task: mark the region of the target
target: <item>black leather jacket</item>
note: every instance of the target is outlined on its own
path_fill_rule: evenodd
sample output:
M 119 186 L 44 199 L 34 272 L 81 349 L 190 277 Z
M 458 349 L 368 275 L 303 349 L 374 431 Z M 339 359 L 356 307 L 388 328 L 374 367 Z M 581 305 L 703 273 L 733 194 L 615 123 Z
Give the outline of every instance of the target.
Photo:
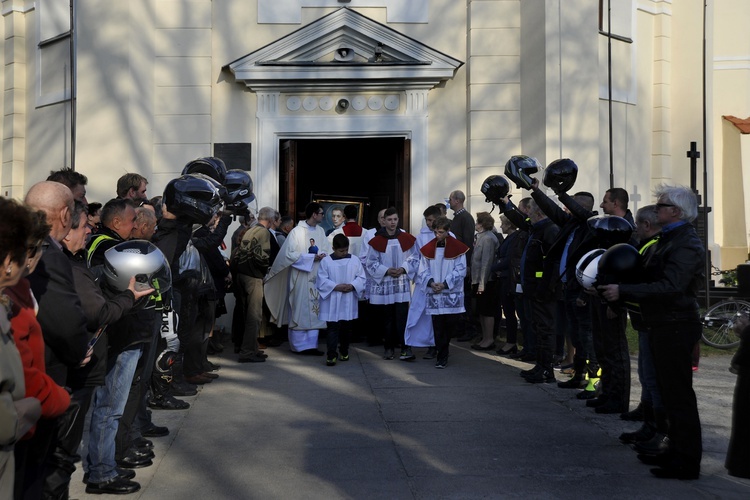
M 557 286 L 555 267 L 556 263 L 546 257 L 559 232 L 559 228 L 548 217 L 533 224 L 509 201 L 505 207 L 501 207 L 503 212 L 516 227 L 525 229 L 529 231 L 529 238 L 526 246 L 521 278 L 522 282 L 523 294 L 537 300 L 550 300 L 555 298 Z
M 660 240 L 654 245 L 654 250 L 644 261 L 644 272 L 650 279 L 648 283 L 634 284 L 620 284 L 620 299 L 639 303 L 644 324 L 652 327 L 675 321 L 699 321 L 699 306 L 696 298 L 698 290 L 704 285 L 705 275 L 705 249 L 692 224 L 684 224 L 662 233 Z

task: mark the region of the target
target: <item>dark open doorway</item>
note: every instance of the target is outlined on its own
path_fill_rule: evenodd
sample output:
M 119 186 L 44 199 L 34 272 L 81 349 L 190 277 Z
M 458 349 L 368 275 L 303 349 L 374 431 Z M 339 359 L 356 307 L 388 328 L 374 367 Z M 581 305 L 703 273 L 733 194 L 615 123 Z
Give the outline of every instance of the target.
M 304 208 L 311 200 L 322 196 L 336 200 L 359 199 L 364 200 L 363 227 L 373 227 L 377 226 L 377 211 L 392 205 L 399 210 L 402 227 L 408 231 L 410 196 L 410 141 L 402 137 L 387 138 L 305 139 L 280 140 L 280 198 L 279 211 L 284 215 L 293 215 L 297 221 L 304 216 Z

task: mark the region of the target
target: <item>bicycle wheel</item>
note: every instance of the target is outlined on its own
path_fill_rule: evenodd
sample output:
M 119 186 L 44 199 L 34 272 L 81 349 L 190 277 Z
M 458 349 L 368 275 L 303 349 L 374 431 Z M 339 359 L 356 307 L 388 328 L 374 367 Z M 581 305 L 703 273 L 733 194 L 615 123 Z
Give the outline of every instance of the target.
M 712 347 L 723 349 L 727 349 L 738 346 L 740 341 L 739 334 L 733 330 L 734 322 L 739 313 L 750 313 L 750 303 L 742 300 L 734 300 L 730 299 L 721 301 L 710 308 L 703 317 L 703 327 L 702 338 L 703 342 Z

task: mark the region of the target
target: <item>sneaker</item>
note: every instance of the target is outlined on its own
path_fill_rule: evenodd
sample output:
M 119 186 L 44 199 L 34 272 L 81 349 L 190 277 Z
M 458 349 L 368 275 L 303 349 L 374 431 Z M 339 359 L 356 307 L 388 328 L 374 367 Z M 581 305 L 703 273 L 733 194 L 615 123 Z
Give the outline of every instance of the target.
M 326 365 L 329 366 L 335 366 L 337 361 L 338 357 L 337 355 L 333 355 L 333 357 L 330 357 L 326 359 Z
M 437 356 L 437 351 L 436 347 L 429 347 L 427 351 L 423 357 L 423 359 L 428 360 L 433 359 Z
M 408 361 L 415 360 L 416 356 L 412 353 L 412 348 L 407 346 L 404 350 L 401 351 L 400 360 L 404 361 Z
M 442 359 L 444 360 L 437 360 L 435 364 L 435 368 L 440 369 L 442 369 L 446 368 L 447 364 L 447 359 Z
M 346 354 L 340 354 L 339 357 L 339 361 L 343 361 L 342 362 L 350 360 L 349 359 L 349 355 L 348 353 Z
M 394 359 L 395 356 L 394 349 L 385 349 L 383 357 L 383 359 L 387 360 L 391 360 Z

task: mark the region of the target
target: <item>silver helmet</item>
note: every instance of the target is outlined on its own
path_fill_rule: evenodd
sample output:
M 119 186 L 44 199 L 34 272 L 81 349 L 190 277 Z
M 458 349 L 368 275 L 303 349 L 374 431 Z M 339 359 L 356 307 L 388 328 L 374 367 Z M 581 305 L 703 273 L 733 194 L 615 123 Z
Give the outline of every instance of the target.
M 107 284 L 112 288 L 119 291 L 127 290 L 131 277 L 135 276 L 136 280 L 135 288 L 139 291 L 154 288 L 157 293 L 164 294 L 171 286 L 171 273 L 170 266 L 163 254 L 154 244 L 146 240 L 130 240 L 118 244 L 104 252 L 104 274 Z

